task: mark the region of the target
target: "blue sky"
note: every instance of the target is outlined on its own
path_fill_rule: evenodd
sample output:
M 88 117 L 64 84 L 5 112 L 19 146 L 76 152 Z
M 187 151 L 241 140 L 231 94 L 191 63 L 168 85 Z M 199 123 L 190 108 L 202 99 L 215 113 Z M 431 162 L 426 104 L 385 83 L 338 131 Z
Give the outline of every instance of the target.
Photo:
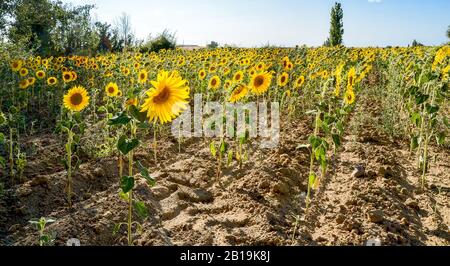
M 166 28 L 176 33 L 178 43 L 204 45 L 214 40 L 222 44 L 231 44 L 248 47 L 260 46 L 269 43 L 275 45 L 291 46 L 305 44 L 311 46 L 321 45 L 328 36 L 330 10 L 336 0 L 164 0 L 63 0 L 63 2 L 77 5 L 86 4 L 94 4 L 97 8 L 92 12 L 98 20 L 112 23 L 123 11 L 129 14 L 136 35 L 144 40 L 150 33 L 154 35 Z M 415 39 L 427 45 L 438 45 L 448 41 L 445 34 L 450 22 L 450 0 L 341 0 L 344 11 L 344 41 L 347 46 L 366 46 L 407 45 Z

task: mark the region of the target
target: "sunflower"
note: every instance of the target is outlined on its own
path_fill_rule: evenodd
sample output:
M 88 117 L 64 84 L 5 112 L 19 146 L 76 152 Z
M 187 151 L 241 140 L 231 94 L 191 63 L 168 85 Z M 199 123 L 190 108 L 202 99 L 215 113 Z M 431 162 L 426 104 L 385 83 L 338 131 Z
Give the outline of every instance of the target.
M 105 88 L 105 92 L 106 92 L 108 96 L 113 97 L 117 96 L 119 91 L 117 83 L 113 82 L 110 82 Z
M 289 74 L 285 72 L 283 72 L 278 78 L 278 86 L 282 87 L 286 86 L 289 80 Z
M 244 75 L 243 71 L 239 71 L 235 73 L 233 77 L 234 82 L 238 83 L 242 81 L 244 77 Z
M 38 79 L 42 79 L 45 78 L 46 75 L 44 71 L 40 70 L 36 72 L 36 76 Z
M 146 70 L 141 70 L 138 75 L 138 82 L 141 84 L 143 84 L 147 82 L 148 74 Z
M 21 60 L 15 60 L 13 61 L 12 61 L 10 65 L 12 70 L 15 72 L 17 72 L 21 69 L 23 64 Z
M 19 72 L 20 76 L 23 77 L 27 76 L 28 74 L 28 69 L 26 68 L 21 68 Z
M 350 105 L 354 103 L 355 99 L 355 95 L 353 91 L 354 90 L 347 90 L 345 94 L 344 99 L 346 105 Z
M 31 86 L 35 84 L 36 80 L 37 79 L 33 77 L 29 77 L 31 78 L 28 78 L 28 86 Z
M 232 83 L 232 81 L 228 79 L 227 79 L 224 84 L 224 89 L 229 89 Z
M 126 76 L 128 76 L 130 73 L 130 69 L 129 68 L 125 68 L 125 66 L 122 70 L 122 73 Z
M 123 92 L 120 90 L 118 90 L 117 95 L 117 97 L 122 97 L 123 96 Z
M 179 76 L 175 76 L 173 72 L 162 71 L 158 74 L 157 81 L 151 81 L 153 88 L 146 92 L 147 96 L 141 109 L 141 112 L 146 111 L 150 121 L 157 122 L 158 120 L 162 124 L 172 121 L 175 118 L 184 110 L 188 107 L 189 89 L 186 85 L 186 81 Z
M 206 76 L 206 71 L 203 69 L 201 69 L 198 74 L 198 76 L 200 80 L 204 80 Z
M 52 86 L 56 84 L 57 84 L 58 81 L 57 78 L 53 77 L 49 77 L 47 80 L 47 84 L 50 86 Z
M 29 86 L 29 82 L 28 79 L 23 79 L 25 80 L 21 80 L 19 83 L 19 88 L 21 89 L 25 89 Z
M 298 88 L 299 88 L 304 84 L 305 78 L 303 75 L 299 77 L 298 77 L 295 82 L 295 86 L 293 87 Z
M 69 109 L 69 110 L 78 112 L 81 111 L 88 106 L 89 102 L 89 98 L 88 93 L 84 87 L 80 86 L 76 86 L 72 88 L 64 95 L 63 101 L 65 108 Z
M 238 101 L 246 96 L 248 92 L 248 87 L 244 85 L 240 85 L 235 89 L 234 89 L 230 97 L 229 101 L 232 103 L 234 103 Z
M 349 71 L 347 75 L 348 81 L 347 86 L 348 90 L 349 90 L 354 87 L 356 78 L 356 71 L 354 67 L 352 67 Z
M 253 93 L 257 94 L 257 95 L 265 93 L 267 91 L 271 84 L 272 78 L 272 74 L 266 71 L 259 74 L 252 76 L 249 86 Z
M 210 79 L 209 84 L 209 88 L 214 89 L 214 90 L 219 88 L 221 84 L 221 82 L 220 78 L 216 75 L 217 76 L 214 76 Z
M 64 73 L 63 71 L 62 77 L 64 82 L 67 83 L 72 81 L 73 76 L 71 72 L 67 71 L 65 71 Z
M 132 106 L 133 106 L 137 107 L 138 103 L 138 99 L 136 98 L 131 98 L 126 101 L 126 105 L 127 107 Z

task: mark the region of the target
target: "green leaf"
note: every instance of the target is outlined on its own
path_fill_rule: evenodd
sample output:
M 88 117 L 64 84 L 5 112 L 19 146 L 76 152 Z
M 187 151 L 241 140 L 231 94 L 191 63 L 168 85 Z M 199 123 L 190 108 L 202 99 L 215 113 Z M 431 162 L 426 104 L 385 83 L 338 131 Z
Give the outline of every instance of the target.
M 217 152 L 216 150 L 214 141 L 213 140 L 210 144 L 210 151 L 213 157 L 216 157 Z
M 137 107 L 132 105 L 132 106 L 129 107 L 130 112 L 133 117 L 137 120 L 142 123 L 145 122 L 145 121 L 147 117 L 147 113 L 145 112 L 140 112 L 140 111 Z
M 4 114 L 0 112 L 0 126 L 4 125 L 6 122 L 6 118 Z
M 140 161 L 137 162 L 137 163 L 139 170 L 141 174 L 146 180 L 148 185 L 151 187 L 155 186 L 156 182 L 150 175 L 148 169 L 142 165 Z
M 125 193 L 121 190 L 119 193 L 119 197 L 126 202 L 130 201 L 129 200 L 129 197 L 127 193 Z
M 226 148 L 226 143 L 223 141 L 222 140 L 220 147 L 220 152 L 222 155 L 225 154 Z
M 97 111 L 101 113 L 106 113 L 107 112 L 107 108 L 104 106 L 100 106 Z
M 339 135 L 342 135 L 344 132 L 344 127 L 342 122 L 340 121 L 339 120 L 336 124 L 336 129 L 340 130 L 339 131 Z
M 134 177 L 127 176 L 123 176 L 121 179 L 121 188 L 123 192 L 123 193 L 127 193 L 133 189 L 134 187 Z
M 438 112 L 440 107 L 436 105 L 432 105 L 427 103 L 426 105 L 426 109 L 429 114 L 433 114 Z
M 308 185 L 309 187 L 313 187 L 315 183 L 316 179 L 316 177 L 314 173 L 310 173 L 308 180 Z
M 233 150 L 230 149 L 228 152 L 227 164 L 227 168 L 231 163 L 233 158 Z
M 412 114 L 411 117 L 411 121 L 414 125 L 418 127 L 420 125 L 421 117 L 420 113 L 416 112 Z
M 449 118 L 445 117 L 443 119 L 444 126 L 445 125 L 449 128 L 450 128 L 450 124 L 448 119 Z
M 6 161 L 4 157 L 0 156 L 0 166 L 3 168 L 7 167 L 6 166 Z
M 123 155 L 127 155 L 128 153 L 139 145 L 139 140 L 137 139 L 133 139 L 131 140 L 127 139 L 125 135 L 121 136 L 118 142 L 118 146 L 117 144 L 118 149 Z
M 412 150 L 415 150 L 419 145 L 419 138 L 417 136 L 413 136 L 411 139 L 411 141 L 410 146 Z
M 313 149 L 315 149 L 321 145 L 322 143 L 322 139 L 319 137 L 312 135 L 308 139 Z
M 140 201 L 134 201 L 133 204 L 134 209 L 135 209 L 137 214 L 143 219 L 147 218 L 149 214 L 148 209 L 146 207 L 144 202 Z
M 415 100 L 417 105 L 421 105 L 422 104 L 428 100 L 430 96 L 428 95 L 423 94 L 419 92 L 415 95 Z
M 125 112 L 121 112 L 119 113 L 108 121 L 108 125 L 124 125 L 128 124 L 131 120 L 132 118 L 128 116 Z
M 4 134 L 0 132 L 0 144 L 4 144 L 5 140 Z
M 441 132 L 436 135 L 436 140 L 438 145 L 443 145 L 445 141 L 446 136 L 445 133 L 446 132 Z
M 333 141 L 336 147 L 340 147 L 341 145 L 341 140 L 339 135 L 335 134 L 332 135 Z

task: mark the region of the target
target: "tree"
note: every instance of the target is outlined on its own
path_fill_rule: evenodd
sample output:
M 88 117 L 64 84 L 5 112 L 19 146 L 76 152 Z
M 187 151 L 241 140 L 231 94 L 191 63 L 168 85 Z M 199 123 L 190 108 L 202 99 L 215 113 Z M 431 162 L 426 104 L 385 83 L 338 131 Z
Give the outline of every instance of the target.
M 450 40 L 450 27 L 449 25 L 447 32 L 447 36 Z
M 123 43 L 125 51 L 133 42 L 134 40 L 134 35 L 131 22 L 131 18 L 128 14 L 124 13 L 122 13 L 122 15 L 115 20 L 115 26 L 119 36 L 119 38 Z
M 161 33 L 154 38 L 150 37 L 146 44 L 142 45 L 140 51 L 144 53 L 147 52 L 158 52 L 163 49 L 168 50 L 175 49 L 176 47 L 176 38 L 175 34 L 170 32 L 166 29 Z
M 343 36 L 344 32 L 343 21 L 343 10 L 341 4 L 336 2 L 334 6 L 331 10 L 331 23 L 329 41 L 330 46 L 335 46 L 344 44 L 343 43 Z
M 411 47 L 412 46 L 413 47 L 424 46 L 424 45 L 416 40 L 413 40 Z
M 219 44 L 215 41 L 211 41 L 211 43 L 206 46 L 211 49 L 215 49 L 218 48 Z

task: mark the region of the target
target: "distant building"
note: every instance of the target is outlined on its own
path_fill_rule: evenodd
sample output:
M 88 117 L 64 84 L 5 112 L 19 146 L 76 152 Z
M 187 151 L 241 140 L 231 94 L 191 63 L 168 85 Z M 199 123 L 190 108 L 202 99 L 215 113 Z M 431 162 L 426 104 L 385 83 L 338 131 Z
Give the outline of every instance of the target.
M 206 48 L 207 47 L 196 45 L 180 45 L 176 47 L 183 50 L 197 50 Z

